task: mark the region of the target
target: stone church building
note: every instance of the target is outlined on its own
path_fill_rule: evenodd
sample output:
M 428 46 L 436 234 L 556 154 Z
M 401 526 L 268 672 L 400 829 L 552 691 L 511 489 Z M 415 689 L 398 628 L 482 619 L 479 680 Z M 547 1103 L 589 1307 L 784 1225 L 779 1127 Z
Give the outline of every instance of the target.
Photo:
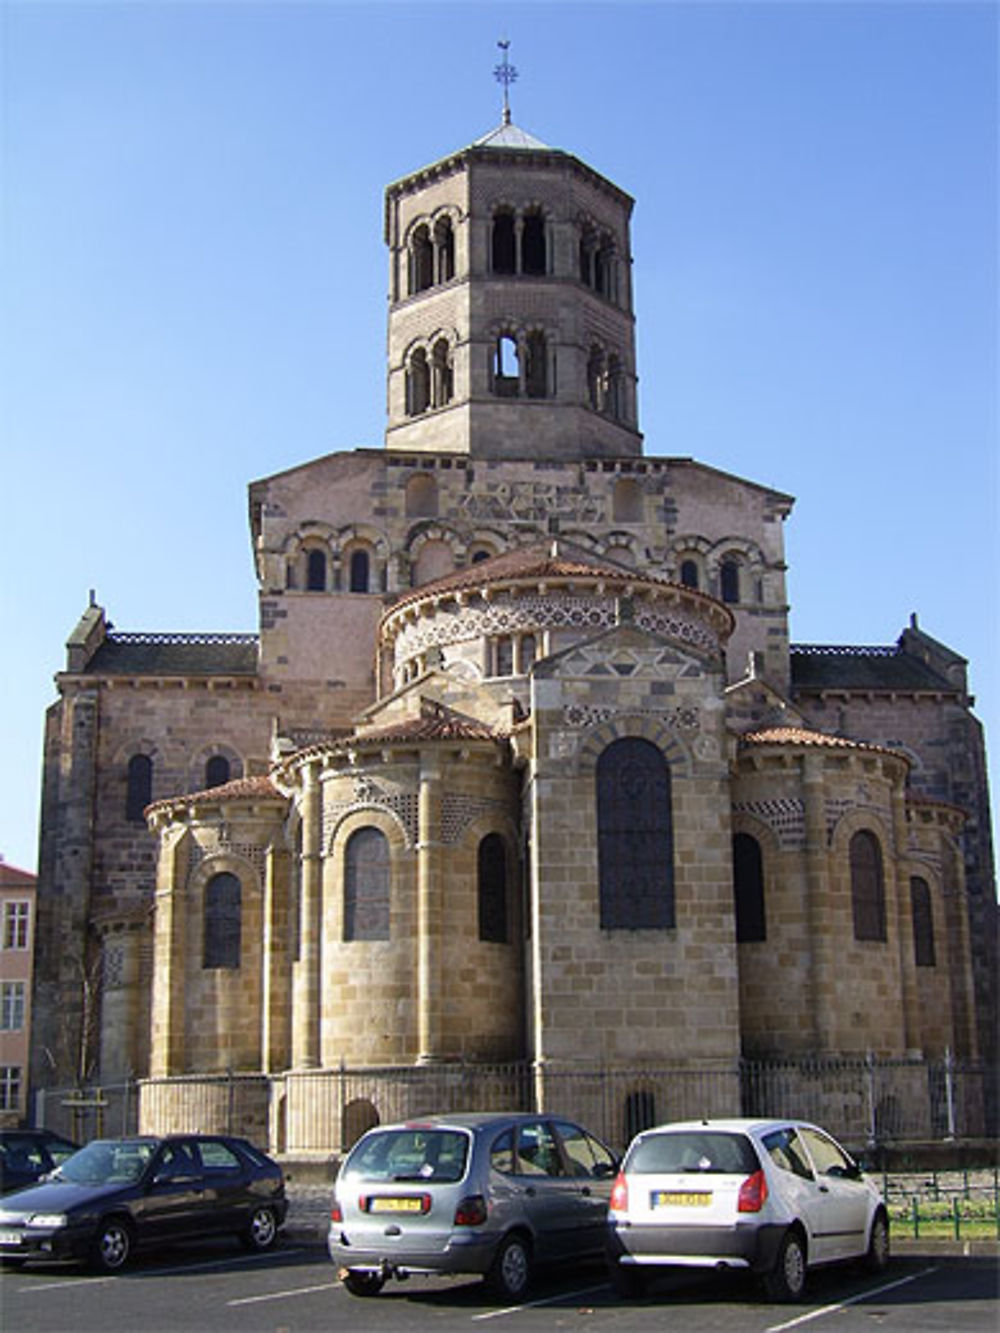
M 152 1128 L 165 1114 L 152 1092 L 170 1086 L 173 1124 L 185 1119 L 185 1090 L 224 1070 L 259 1077 L 274 1140 L 274 1099 L 284 1099 L 279 1147 L 296 1140 L 293 1076 L 315 1070 L 530 1065 L 541 1089 L 561 1072 L 602 1067 L 631 1076 L 672 1064 L 731 1072 L 743 1060 L 843 1057 L 995 1059 L 995 908 L 984 749 L 962 658 L 912 623 L 887 647 L 790 645 L 783 533 L 792 497 L 688 458 L 644 453 L 638 415 L 629 196 L 579 158 L 541 143 L 505 119 L 493 133 L 387 187 L 384 220 L 389 266 L 386 445 L 328 455 L 249 485 L 249 524 L 260 604 L 257 634 L 136 634 L 113 631 L 101 606 L 90 604 L 72 635 L 46 730 L 34 1009 L 33 1086 L 145 1079 L 140 1118 Z M 715 1108 L 739 1111 L 739 1090 Z

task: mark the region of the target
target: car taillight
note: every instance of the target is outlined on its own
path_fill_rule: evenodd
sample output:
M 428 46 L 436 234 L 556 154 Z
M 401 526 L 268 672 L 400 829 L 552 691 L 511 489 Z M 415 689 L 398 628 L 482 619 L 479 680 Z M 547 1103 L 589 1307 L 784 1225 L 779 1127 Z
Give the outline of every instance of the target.
M 744 1180 L 741 1185 L 739 1190 L 737 1207 L 739 1212 L 759 1212 L 767 1199 L 768 1193 L 766 1180 L 763 1170 L 758 1170 Z
M 481 1194 L 463 1198 L 456 1207 L 454 1222 L 454 1226 L 478 1226 L 484 1224 L 487 1220 L 487 1208 L 485 1200 Z
M 625 1175 L 620 1171 L 615 1180 L 611 1191 L 609 1207 L 613 1211 L 628 1211 L 628 1187 Z
M 340 1225 L 343 1221 L 343 1213 L 339 1202 L 334 1201 L 331 1208 L 331 1221 Z

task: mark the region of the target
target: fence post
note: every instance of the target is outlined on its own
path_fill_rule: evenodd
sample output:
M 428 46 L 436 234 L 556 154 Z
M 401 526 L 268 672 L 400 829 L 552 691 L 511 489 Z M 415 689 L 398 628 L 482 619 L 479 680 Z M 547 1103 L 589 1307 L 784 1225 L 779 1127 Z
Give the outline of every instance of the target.
M 872 1148 L 876 1147 L 878 1142 L 878 1134 L 875 1086 L 875 1065 L 873 1052 L 868 1050 L 865 1057 L 866 1093 L 868 1108 L 868 1146 Z
M 955 1140 L 954 1075 L 954 1058 L 950 1047 L 946 1047 L 944 1062 L 945 1083 L 947 1118 L 947 1128 L 946 1141 Z
M 231 1066 L 227 1068 L 227 1078 L 228 1082 L 227 1093 L 227 1134 L 233 1134 L 233 1120 L 235 1091 L 234 1074 Z

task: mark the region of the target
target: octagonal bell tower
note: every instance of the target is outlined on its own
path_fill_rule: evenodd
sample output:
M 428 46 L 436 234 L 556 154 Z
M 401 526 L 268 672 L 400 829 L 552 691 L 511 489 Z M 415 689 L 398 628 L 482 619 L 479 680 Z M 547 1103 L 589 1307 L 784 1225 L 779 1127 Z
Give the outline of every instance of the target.
M 388 186 L 385 197 L 385 237 L 390 253 L 387 448 L 434 452 L 445 451 L 487 458 L 539 457 L 554 458 L 631 457 L 642 453 L 638 424 L 629 224 L 633 202 L 626 193 L 569 153 L 549 147 L 511 123 L 506 107 L 502 125 L 471 145 Z

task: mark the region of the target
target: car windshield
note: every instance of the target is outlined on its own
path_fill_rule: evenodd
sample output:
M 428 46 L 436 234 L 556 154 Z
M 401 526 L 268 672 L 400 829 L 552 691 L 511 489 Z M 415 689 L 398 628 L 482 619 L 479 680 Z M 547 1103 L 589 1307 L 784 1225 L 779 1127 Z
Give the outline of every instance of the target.
M 625 1171 L 643 1174 L 666 1173 L 753 1174 L 760 1166 L 751 1141 L 744 1134 L 706 1131 L 677 1131 L 668 1133 L 646 1135 L 637 1142 L 629 1153 L 625 1166 Z
M 358 1175 L 368 1179 L 395 1181 L 427 1181 L 453 1183 L 461 1180 L 465 1172 L 469 1138 L 463 1131 L 415 1127 L 395 1130 L 376 1131 L 365 1137 L 353 1150 L 345 1166 L 345 1174 Z
M 138 1180 L 146 1168 L 156 1147 L 155 1143 L 144 1141 L 113 1141 L 95 1140 L 65 1160 L 58 1169 L 60 1179 L 80 1184 L 127 1184 Z

